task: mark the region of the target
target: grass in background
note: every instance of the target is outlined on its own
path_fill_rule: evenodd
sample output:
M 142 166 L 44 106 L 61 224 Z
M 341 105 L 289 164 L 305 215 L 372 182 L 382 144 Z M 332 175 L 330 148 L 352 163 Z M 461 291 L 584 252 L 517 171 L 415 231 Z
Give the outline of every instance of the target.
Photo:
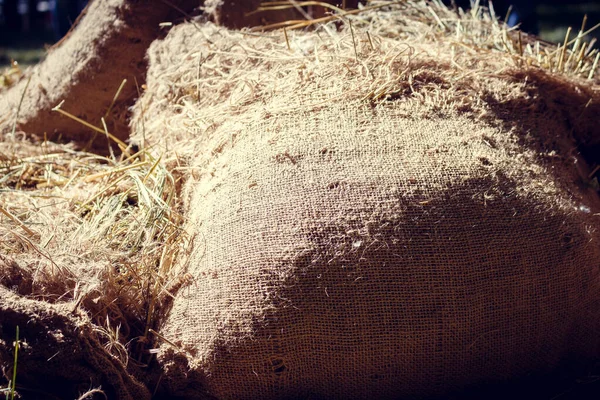
M 4 36 L 0 40 L 0 68 L 10 66 L 12 61 L 17 61 L 20 65 L 24 67 L 38 63 L 45 57 L 48 47 L 54 43 L 52 35 L 46 32 L 17 34 L 14 33 L 0 32 L 0 36 Z
M 600 22 L 600 3 L 590 3 L 551 5 L 541 5 L 537 7 L 538 25 L 540 30 L 539 35 L 542 39 L 554 43 L 561 43 L 565 37 L 569 26 L 575 29 L 580 26 L 584 15 L 588 15 L 589 27 L 590 27 Z M 589 35 L 593 38 L 600 39 L 600 32 L 596 31 Z
M 44 58 L 46 54 L 46 49 L 37 47 L 35 48 L 24 48 L 12 47 L 10 48 L 0 48 L 0 66 L 6 67 L 11 65 L 10 64 L 12 60 L 17 61 L 20 65 L 25 66 L 31 65 L 35 64 L 39 62 Z

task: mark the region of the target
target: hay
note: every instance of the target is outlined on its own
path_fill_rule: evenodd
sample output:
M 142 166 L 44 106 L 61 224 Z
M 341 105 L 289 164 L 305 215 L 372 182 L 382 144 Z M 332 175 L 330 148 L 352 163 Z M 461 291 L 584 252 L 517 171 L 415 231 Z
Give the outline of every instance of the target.
M 584 152 L 599 143 L 596 126 L 600 99 L 594 50 L 583 48 L 582 40 L 557 49 L 508 28 L 480 9 L 458 15 L 434 3 L 404 1 L 392 3 L 370 2 L 364 10 L 320 19 L 321 23 L 293 21 L 271 27 L 288 27 L 283 31 L 230 31 L 210 24 L 177 26 L 163 42 L 154 42 L 149 51 L 148 88 L 136 105 L 132 140 L 152 146 L 154 152 L 183 161 L 178 170 L 189 176 L 184 189 L 185 212 L 191 216 L 187 229 L 201 236 L 185 269 L 194 279 L 179 292 L 160 334 L 164 339 L 159 358 L 165 377 L 162 382 L 167 395 L 199 396 L 206 391 L 219 398 L 280 398 L 303 397 L 376 398 L 421 397 L 534 374 L 543 375 L 569 361 L 597 357 L 599 291 L 593 270 L 598 258 L 597 243 L 599 199 L 589 184 L 595 157 Z M 310 25 L 314 31 L 295 31 Z
M 0 93 L 14 85 L 19 80 L 23 73 L 23 72 L 19 65 L 16 61 L 11 61 L 11 65 L 3 70 L 0 74 Z
M 0 280 L 5 287 L 13 289 L 22 296 L 52 304 L 65 304 L 73 312 L 80 310 L 89 318 L 88 324 L 107 351 L 124 365 L 143 365 L 151 359 L 149 351 L 154 344 L 148 333 L 157 323 L 165 300 L 170 297 L 168 289 L 181 281 L 171 270 L 174 260 L 183 257 L 188 236 L 181 230 L 182 217 L 177 210 L 177 182 L 165 164 L 143 150 L 116 158 L 106 157 L 75 150 L 70 146 L 44 142 L 36 146 L 22 138 L 0 142 L 0 216 L 0 252 L 18 262 L 18 266 L 1 270 Z M 22 325 L 23 336 L 31 341 L 31 333 Z
M 172 50 L 165 61 L 159 51 L 150 51 L 149 56 L 155 72 L 148 85 L 150 89 L 136 106 L 137 113 L 133 120 L 135 140 L 142 142 L 141 121 L 145 122 L 147 134 L 144 139 L 160 145 L 159 150 L 184 155 L 193 153 L 192 147 L 202 148 L 206 134 L 248 103 L 262 96 L 268 99 L 275 90 L 284 94 L 278 106 L 267 112 L 286 112 L 301 107 L 308 109 L 338 100 L 379 102 L 395 100 L 409 115 L 417 104 L 420 113 L 433 113 L 457 110 L 485 119 L 506 119 L 502 114 L 512 114 L 511 119 L 518 120 L 521 115 L 537 113 L 540 120 L 559 116 L 574 125 L 578 143 L 591 147 L 599 142 L 592 127 L 599 108 L 598 49 L 588 48 L 583 39 L 586 32 L 582 29 L 568 47 L 552 46 L 504 25 L 482 7 L 458 15 L 442 6 L 409 1 L 394 2 L 370 2 L 363 12 L 350 12 L 325 18 L 326 24 L 316 26 L 315 34 L 293 31 L 289 29 L 315 25 L 316 21 L 290 21 L 286 32 L 242 33 L 215 28 L 194 33 L 190 27 L 171 39 Z M 189 45 L 193 39 L 203 40 L 215 30 L 222 39 L 209 41 L 205 48 Z M 176 114 L 168 114 L 168 120 L 154 117 L 171 104 L 178 109 Z M 313 101 L 307 104 L 306 92 L 312 92 Z M 175 135 L 174 139 L 162 133 L 165 128 Z M 328 79 L 341 74 L 334 85 Z
M 42 339 L 22 356 L 47 360 L 62 343 L 51 331 L 54 327 L 80 350 L 103 346 L 100 357 L 83 357 L 90 369 L 73 376 L 74 386 L 47 389 L 55 394 L 72 395 L 89 374 L 94 384 L 123 398 L 150 397 L 140 387 L 139 380 L 155 388 L 156 377 L 146 369 L 160 345 L 162 354 L 175 354 L 174 359 L 190 357 L 190 350 L 164 325 L 173 298 L 194 286 L 198 277 L 187 274 L 189 252 L 196 233 L 187 234 L 186 216 L 194 205 L 194 184 L 222 166 L 211 164 L 211 158 L 246 139 L 247 127 L 277 116 L 295 114 L 311 118 L 311 114 L 342 101 L 346 106 L 395 104 L 397 118 L 429 119 L 454 118 L 491 135 L 473 135 L 472 140 L 483 140 L 478 150 L 494 170 L 515 171 L 509 159 L 516 156 L 534 179 L 521 185 L 522 192 L 556 205 L 557 213 L 598 212 L 594 190 L 580 190 L 598 173 L 590 168 L 595 156 L 584 158 L 568 149 L 588 149 L 600 144 L 596 127 L 599 103 L 598 50 L 589 48 L 583 39 L 585 28 L 565 46 L 553 47 L 505 26 L 481 9 L 457 15 L 435 3 L 404 1 L 392 3 L 371 2 L 362 10 L 351 13 L 334 10 L 335 14 L 311 21 L 285 22 L 286 31 L 229 31 L 210 24 L 177 26 L 165 41 L 152 45 L 147 90 L 134 108 L 133 139 L 139 148 L 128 147 L 122 157 L 102 156 L 45 141 L 34 143 L 21 133 L 4 137 L 0 145 L 0 250 L 7 258 L 0 263 L 0 283 L 10 290 L 0 303 L 0 312 L 15 320 L 0 329 L 0 360 L 3 366 L 12 363 L 9 342 L 14 324 L 22 324 L 21 333 L 29 342 L 33 331 Z M 197 371 L 167 367 L 161 390 L 179 390 L 178 383 L 204 379 Z M 22 391 L 36 384 L 42 375 L 61 374 L 36 362 L 18 382 Z M 572 135 L 541 142 L 535 133 L 557 128 Z M 48 314 L 47 321 L 28 331 L 24 326 L 29 319 Z M 294 153 L 281 152 L 279 162 L 298 163 Z M 490 140 L 500 129 L 508 133 L 498 144 Z M 551 172 L 555 167 L 567 173 L 558 183 Z M 3 86 L 14 84 L 13 71 L 4 75 Z M 53 357 L 57 364 L 69 365 L 70 358 Z M 432 154 L 445 151 L 432 141 Z M 504 154 L 487 150 L 485 146 L 501 148 Z M 309 32 L 295 30 L 309 26 L 315 29 Z M 430 177 L 426 174 L 417 178 L 426 182 Z M 105 379 L 116 374 L 124 379 Z M 598 224 L 590 219 L 591 231 Z M 521 170 L 513 178 L 523 178 Z
M 128 135 L 128 109 L 133 103 L 138 94 L 132 80 L 136 78 L 143 83 L 146 66 L 143 61 L 144 55 L 150 43 L 164 34 L 165 30 L 158 28 L 158 23 L 182 17 L 182 12 L 191 12 L 198 4 L 198 0 L 192 0 L 151 1 L 111 0 L 90 2 L 63 39 L 48 49 L 48 53 L 40 63 L 25 70 L 22 78 L 2 94 L 3 100 L 0 104 L 0 116 L 9 116 L 12 124 L 16 119 L 16 109 L 21 101 L 23 106 L 17 122 L 18 128 L 39 139 L 46 137 L 54 141 L 68 140 L 76 142 L 88 139 L 77 122 L 52 111 L 53 107 L 61 101 L 65 101 L 65 107 L 75 115 L 95 125 L 100 125 L 100 119 L 111 107 L 111 115 L 106 121 L 109 132 L 125 140 Z M 111 106 L 113 96 L 124 78 L 130 79 L 130 84 L 125 86 L 116 103 Z M 94 150 L 105 150 L 107 143 L 101 135 Z M 29 89 L 24 91 L 27 80 L 32 80 Z M 0 136 L 5 132 L 0 123 Z

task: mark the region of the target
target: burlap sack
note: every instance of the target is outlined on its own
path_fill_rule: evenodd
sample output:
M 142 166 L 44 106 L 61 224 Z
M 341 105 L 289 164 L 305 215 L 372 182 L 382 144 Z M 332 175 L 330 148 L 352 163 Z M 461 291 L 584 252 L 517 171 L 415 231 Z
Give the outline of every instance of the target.
M 600 293 L 599 198 L 586 183 L 590 170 L 573 149 L 594 139 L 593 112 L 594 84 L 550 73 L 502 52 L 503 28 L 492 22 L 466 16 L 461 20 L 436 8 L 442 29 L 424 4 L 414 4 L 401 9 L 365 12 L 338 31 L 333 24 L 307 33 L 244 33 L 229 31 L 210 25 L 176 27 L 165 40 L 151 46 L 148 89 L 136 108 L 137 141 L 177 159 L 190 176 L 187 186 L 188 231 L 196 237 L 192 259 L 180 266 L 189 283 L 177 293 L 171 313 L 160 333 L 163 340 L 159 360 L 164 372 L 165 393 L 189 398 L 208 394 L 222 399 L 353 398 L 416 398 L 548 372 L 566 364 L 598 358 L 600 347 Z M 469 23 L 470 33 L 456 34 L 452 28 Z

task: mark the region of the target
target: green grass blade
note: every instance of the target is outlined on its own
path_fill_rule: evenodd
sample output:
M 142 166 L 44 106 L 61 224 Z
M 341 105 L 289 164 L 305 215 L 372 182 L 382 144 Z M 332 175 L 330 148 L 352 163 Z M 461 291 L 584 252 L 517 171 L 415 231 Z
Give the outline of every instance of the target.
M 14 400 L 15 396 L 16 381 L 17 367 L 18 354 L 19 344 L 19 328 L 17 325 L 16 329 L 15 350 L 14 359 L 13 372 L 13 376 L 12 378 L 10 395 L 11 400 Z

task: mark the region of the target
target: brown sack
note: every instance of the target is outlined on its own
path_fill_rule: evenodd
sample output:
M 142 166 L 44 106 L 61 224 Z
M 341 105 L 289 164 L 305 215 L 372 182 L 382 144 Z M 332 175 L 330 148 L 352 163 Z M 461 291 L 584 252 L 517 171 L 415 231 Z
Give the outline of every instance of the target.
M 28 70 L 18 84 L 1 94 L 0 113 L 0 134 L 8 132 L 18 115 L 18 127 L 29 134 L 52 140 L 73 140 L 80 143 L 87 143 L 93 138 L 95 133 L 78 122 L 51 110 L 62 102 L 62 109 L 91 124 L 102 127 L 100 119 L 104 116 L 109 132 L 124 141 L 128 135 L 127 123 L 128 119 L 127 109 L 137 95 L 135 78 L 142 84 L 146 67 L 143 57 L 149 44 L 163 33 L 158 23 L 182 17 L 185 11 L 190 12 L 199 5 L 199 0 L 176 0 L 174 6 L 161 1 L 93 0 L 86 8 L 66 37 L 50 49 L 44 61 Z M 128 81 L 113 104 L 115 96 L 124 78 Z M 99 135 L 98 147 L 105 151 L 104 135 Z
M 188 232 L 196 237 L 191 261 L 179 267 L 192 279 L 177 294 L 169 317 L 162 330 L 161 362 L 166 392 L 192 398 L 205 390 L 220 399 L 357 398 L 411 398 L 443 394 L 458 389 L 547 373 L 561 366 L 599 357 L 600 331 L 600 200 L 588 183 L 589 167 L 573 150 L 594 141 L 598 96 L 594 82 L 581 80 L 573 70 L 554 75 L 535 63 L 535 55 L 514 56 L 515 48 L 504 27 L 483 17 L 469 15 L 458 18 L 450 11 L 414 3 L 406 7 L 363 12 L 339 30 L 332 23 L 309 32 L 240 33 L 208 25 L 182 25 L 151 47 L 148 90 L 136 107 L 137 140 L 176 160 L 190 176 L 187 187 Z M 579 70 L 587 76 L 590 63 Z
M 104 118 L 108 132 L 124 142 L 129 136 L 128 124 L 130 108 L 139 94 L 139 86 L 143 84 L 147 65 L 144 58 L 147 48 L 153 40 L 164 37 L 172 22 L 190 18 L 202 11 L 202 19 L 210 19 L 228 27 L 252 26 L 303 17 L 294 9 L 258 11 L 262 0 L 227 1 L 219 0 L 111 0 L 94 0 L 89 3 L 66 36 L 49 49 L 47 57 L 40 64 L 29 69 L 21 76 L 19 82 L 4 93 L 0 89 L 0 137 L 11 130 L 16 118 L 17 126 L 31 136 L 57 141 L 74 141 L 81 145 L 91 143 L 104 152 L 107 147 L 104 131 L 97 132 L 85 127 L 78 121 L 52 110 L 61 103 L 61 109 L 101 129 Z M 324 7 L 311 8 L 311 13 L 318 17 L 323 11 Z M 356 1 L 349 1 L 347 6 L 356 5 Z

